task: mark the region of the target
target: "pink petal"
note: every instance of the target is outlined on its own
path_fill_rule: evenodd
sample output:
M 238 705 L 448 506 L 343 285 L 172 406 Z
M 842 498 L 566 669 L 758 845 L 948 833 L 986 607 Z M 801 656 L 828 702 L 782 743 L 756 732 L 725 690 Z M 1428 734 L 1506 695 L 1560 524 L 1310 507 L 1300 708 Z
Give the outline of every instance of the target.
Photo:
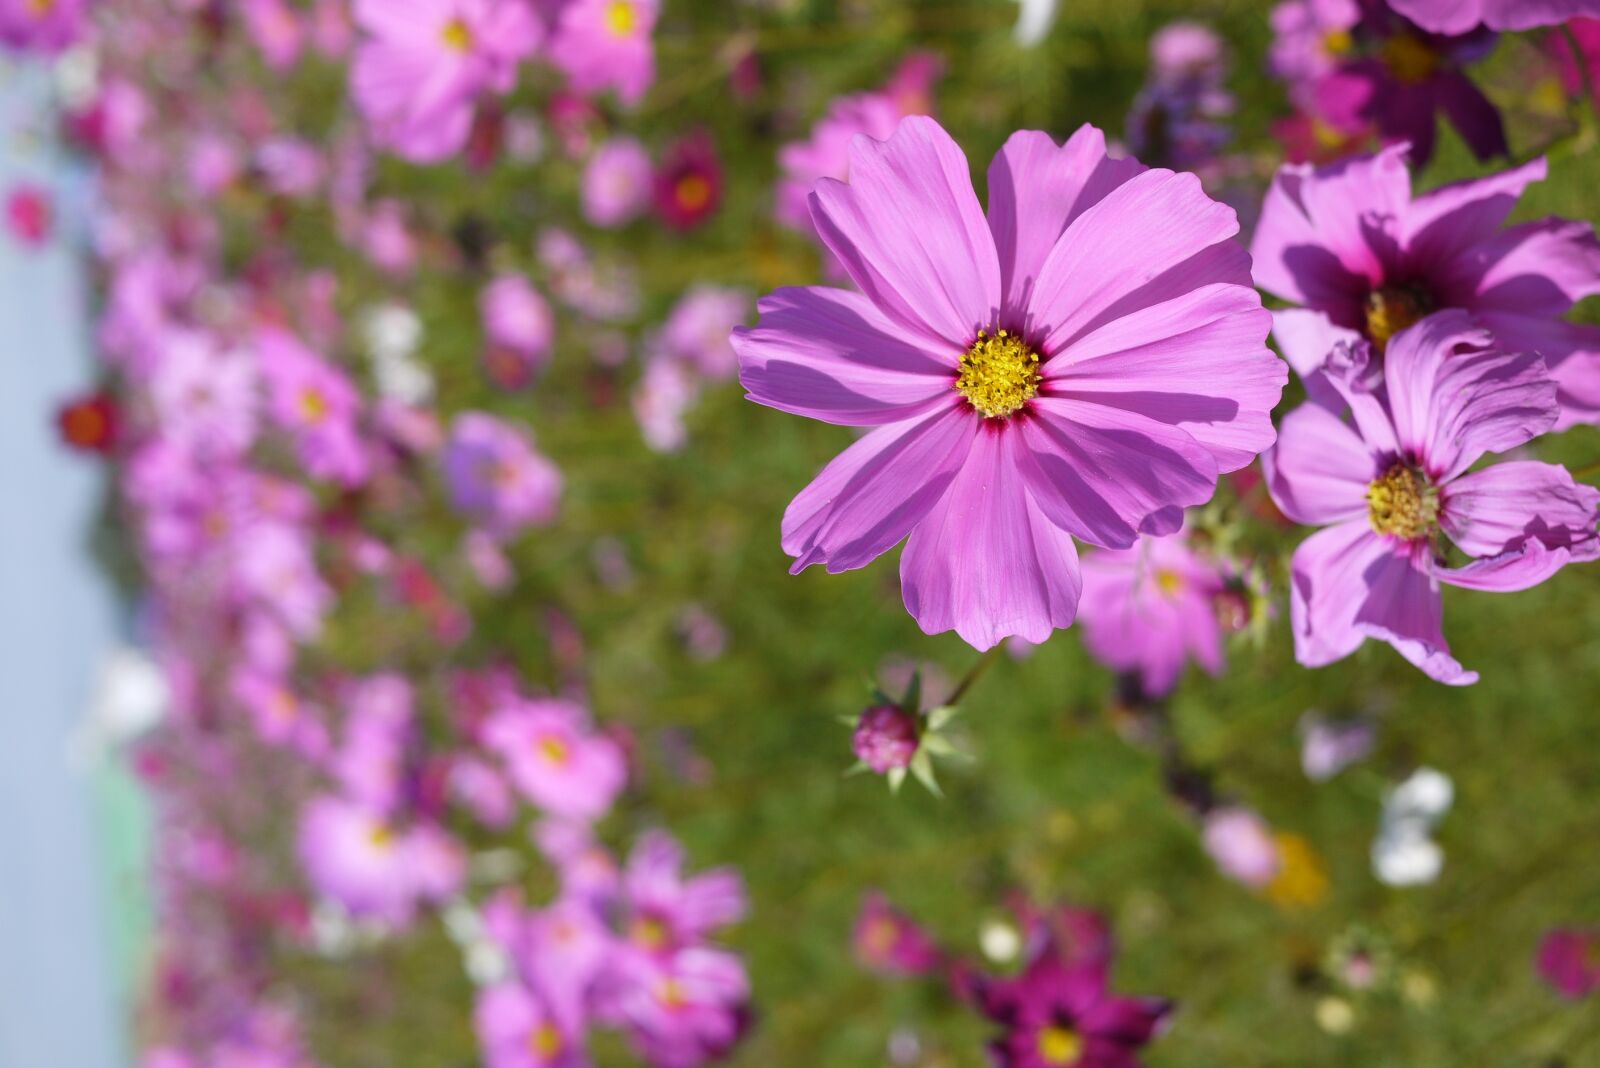
M 1263 345 L 1271 319 L 1253 288 L 1215 283 L 1109 322 L 1081 338 L 1043 366 L 1051 395 L 1073 398 L 1131 411 L 1182 428 L 1211 452 L 1220 471 L 1232 471 L 1246 465 L 1276 438 L 1270 416 L 1287 379 L 1287 367 Z
M 1109 159 L 1102 131 L 1085 124 L 1063 146 L 1057 146 L 1053 138 L 1039 131 L 1019 131 L 1013 134 L 992 161 L 988 174 L 989 222 L 998 251 L 1002 277 L 1002 321 L 1022 323 L 1032 289 L 1048 256 L 1062 232 L 1081 213 L 1145 168 L 1136 161 Z
M 1272 335 L 1285 359 L 1303 379 L 1321 370 L 1330 352 L 1340 343 L 1355 343 L 1362 338 L 1357 331 L 1336 325 L 1321 311 L 1297 308 L 1274 311 Z
M 1404 453 L 1422 462 L 1437 483 L 1452 480 L 1487 452 L 1501 452 L 1514 448 L 1549 430 L 1558 415 L 1554 385 L 1538 355 L 1509 354 L 1491 349 L 1492 335 L 1475 325 L 1464 312 L 1450 311 L 1432 315 L 1390 340 L 1385 359 L 1385 378 L 1397 441 Z
M 1510 352 L 1536 353 L 1543 357 L 1549 373 L 1556 383 L 1559 414 L 1553 430 L 1560 431 L 1581 424 L 1600 424 L 1600 326 L 1570 323 L 1559 319 L 1497 311 L 1479 312 L 1475 318 L 1491 329 L 1501 347 Z
M 1468 255 L 1450 264 L 1450 269 L 1440 281 L 1440 296 L 1451 304 L 1482 311 L 1501 310 L 1517 314 L 1560 317 L 1577 301 L 1600 292 L 1600 244 L 1591 225 L 1585 222 L 1551 218 L 1510 227 L 1475 245 Z
M 1079 336 L 1116 317 L 1171 300 L 1200 285 L 1218 282 L 1248 283 L 1248 265 L 1242 250 L 1230 240 L 1239 230 L 1234 210 L 1207 198 L 1196 176 L 1152 169 L 1132 178 L 1076 218 L 1057 241 L 1041 270 L 1030 303 L 1026 330 L 1047 358 L 1063 351 Z
M 969 347 L 977 331 L 992 325 L 1000 304 L 1000 269 L 994 242 L 973 188 L 966 156 L 939 124 L 921 115 L 905 118 L 888 141 L 875 141 L 860 135 L 851 144 L 850 184 L 822 178 L 811 196 L 812 214 L 819 235 L 865 295 L 921 341 L 949 344 L 954 359 Z
M 1358 609 L 1353 622 L 1367 634 L 1386 641 L 1411 662 L 1437 681 L 1451 685 L 1469 685 L 1478 681 L 1478 674 L 1464 670 L 1450 655 L 1442 629 L 1442 601 L 1436 581 L 1413 563 L 1413 555 L 1390 550 L 1381 555 L 1364 572 L 1362 577 L 1369 589 L 1368 595 Z M 1413 551 L 1419 555 L 1427 552 L 1424 546 Z
M 1494 239 L 1529 184 L 1545 180 L 1548 168 L 1544 157 L 1539 157 L 1524 165 L 1481 178 L 1449 184 L 1419 197 L 1412 202 L 1404 218 L 1406 259 L 1431 276 L 1439 273 L 1440 265 L 1458 256 L 1471 255 L 1475 244 Z
M 1215 492 L 1217 467 L 1210 453 L 1184 430 L 1138 414 L 1079 400 L 1041 396 L 1035 400 L 1032 418 L 1019 422 L 1028 450 L 1021 463 L 1030 490 L 1043 513 L 1056 525 L 1093 545 L 1120 549 L 1131 545 L 1140 533 L 1167 534 L 1181 526 L 1182 508 L 1208 501 Z
M 1493 592 L 1513 592 L 1531 588 L 1547 580 L 1570 561 L 1571 555 L 1565 548 L 1550 549 L 1537 540 L 1529 540 L 1519 549 L 1477 560 L 1461 568 L 1434 567 L 1432 574 L 1437 580 L 1463 588 Z
M 954 629 L 966 642 L 983 651 L 1014 634 L 1036 644 L 1048 638 L 1054 629 L 1069 627 L 1075 616 L 1081 586 L 1076 549 L 1068 535 L 1047 520 L 1027 490 L 1019 466 L 1023 438 L 1008 427 L 986 426 L 974 442 L 968 460 L 944 497 L 911 534 L 901 560 L 902 587 L 907 609 L 927 634 Z
M 1372 450 L 1349 425 L 1325 407 L 1305 403 L 1283 418 L 1276 447 L 1265 458 L 1268 490 L 1283 514 L 1301 524 L 1323 525 L 1363 518 L 1368 515 L 1367 491 L 1371 483 L 1381 472 Z
M 902 339 L 903 332 L 880 313 L 868 298 L 853 292 L 818 287 L 780 289 L 758 302 L 761 319 L 755 328 L 738 328 L 730 340 L 740 359 L 740 378 L 751 400 L 780 410 L 844 425 L 878 425 L 913 418 L 951 396 L 956 374 L 954 361 L 944 361 Z
M 1328 527 L 1308 537 L 1294 552 L 1292 563 L 1291 617 L 1298 663 L 1310 667 L 1321 667 L 1346 657 L 1361 645 L 1367 635 L 1355 624 L 1356 615 L 1370 593 L 1365 573 L 1391 551 L 1387 542 L 1373 531 L 1364 517 Z
M 964 463 L 980 421 L 966 404 L 955 404 L 918 421 L 883 426 L 873 431 L 840 454 L 790 504 L 782 523 L 782 548 L 797 559 L 791 570 L 796 573 L 815 563 L 824 563 L 831 574 L 863 566 L 902 540 L 941 498 Z
M 1596 526 L 1600 519 L 1600 489 L 1576 482 L 1564 467 L 1533 461 L 1504 462 L 1463 476 L 1442 488 L 1441 525 L 1452 541 L 1471 557 L 1492 557 L 1521 548 L 1530 538 L 1550 547 L 1572 547 L 1579 559 L 1593 558 L 1597 550 Z

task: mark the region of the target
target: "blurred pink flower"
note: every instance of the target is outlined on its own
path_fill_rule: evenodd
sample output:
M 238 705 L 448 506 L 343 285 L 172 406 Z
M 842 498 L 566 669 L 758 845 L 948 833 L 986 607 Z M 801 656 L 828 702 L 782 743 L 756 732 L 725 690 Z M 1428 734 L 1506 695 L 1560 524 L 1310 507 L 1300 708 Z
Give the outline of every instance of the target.
M 300 57 L 306 39 L 306 28 L 300 14 L 284 0 L 242 0 L 240 10 L 246 27 L 268 66 L 279 71 L 292 67 Z
M 608 88 L 615 89 L 623 104 L 635 104 L 656 79 L 652 36 L 658 12 L 658 0 L 569 0 L 561 11 L 550 49 L 551 61 L 565 73 L 570 89 L 580 93 L 595 93 Z
M 1536 962 L 1537 972 L 1562 995 L 1570 999 L 1586 998 L 1600 989 L 1600 931 L 1558 927 L 1548 932 L 1539 946 Z
M 1517 31 L 1560 24 L 1577 16 L 1600 16 L 1600 0 L 1387 0 L 1391 7 L 1423 28 L 1434 33 L 1463 34 L 1482 24 L 1496 30 Z
M 77 42 L 87 28 L 89 0 L 0 0 L 0 43 L 23 52 L 59 53 Z
M 596 226 L 609 228 L 620 226 L 637 218 L 648 208 L 652 197 L 654 166 L 648 152 L 640 142 L 630 137 L 615 137 L 596 147 L 584 170 L 581 189 L 583 214 L 586 220 Z
M 25 183 L 15 185 L 7 192 L 5 209 L 7 228 L 15 239 L 29 248 L 38 248 L 43 246 L 52 234 L 54 222 L 54 209 L 49 191 L 41 186 Z
M 626 783 L 627 769 L 623 754 L 615 742 L 587 727 L 585 713 L 579 706 L 556 699 L 515 701 L 492 714 L 482 727 L 483 743 L 501 758 L 514 785 L 528 798 L 551 815 L 592 821 L 605 814 Z
M 267 385 L 270 413 L 275 423 L 293 436 L 301 462 L 310 474 L 351 486 L 364 483 L 371 468 L 355 423 L 362 405 L 358 391 L 346 375 L 314 353 L 289 332 L 272 326 L 257 331 L 256 344 L 260 371 Z
M 1203 839 L 1206 850 L 1224 874 L 1248 887 L 1259 889 L 1272 881 L 1281 869 L 1282 860 L 1270 827 L 1255 812 L 1239 807 L 1225 807 L 1212 810 L 1205 818 Z
M 512 537 L 526 527 L 548 523 L 557 512 L 563 483 L 558 469 L 535 450 L 527 431 L 480 412 L 463 412 L 457 416 L 440 459 L 453 507 L 500 538 Z
M 864 897 L 852 934 L 852 941 L 857 959 L 866 967 L 881 974 L 904 977 L 927 975 L 939 969 L 944 961 L 944 954 L 928 933 L 908 916 L 893 907 L 882 892 L 872 891 Z

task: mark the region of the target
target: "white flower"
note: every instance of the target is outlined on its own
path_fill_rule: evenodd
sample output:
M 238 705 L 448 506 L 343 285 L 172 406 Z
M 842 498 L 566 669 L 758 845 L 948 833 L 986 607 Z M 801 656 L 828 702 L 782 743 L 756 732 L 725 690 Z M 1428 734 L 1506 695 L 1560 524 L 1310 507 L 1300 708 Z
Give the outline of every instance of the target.
M 986 958 L 997 964 L 1006 964 L 1016 959 L 1022 948 L 1022 940 L 1019 932 L 1011 923 L 1001 920 L 991 920 L 984 924 L 980 930 L 979 939 L 980 948 Z
M 1014 37 L 1018 44 L 1025 48 L 1034 46 L 1044 39 L 1053 25 L 1058 14 L 1059 0 L 1016 0 L 1022 8 L 1014 31 Z
M 424 335 L 421 320 L 409 307 L 398 303 L 388 303 L 369 310 L 364 317 L 364 335 L 378 390 L 383 396 L 415 406 L 422 405 L 433 396 L 434 380 L 428 369 L 413 357 Z
M 158 724 L 166 715 L 171 700 L 167 680 L 158 665 L 141 650 L 124 646 L 109 653 L 102 666 L 87 715 L 68 741 L 68 759 L 78 766 L 87 766 L 111 748 L 138 737 Z
M 1379 880 L 1390 886 L 1415 886 L 1433 882 L 1440 875 L 1444 860 L 1442 849 L 1430 836 L 1453 802 L 1453 784 L 1447 775 L 1434 769 L 1422 768 L 1388 792 L 1385 798 L 1380 829 L 1372 848 L 1372 867 Z

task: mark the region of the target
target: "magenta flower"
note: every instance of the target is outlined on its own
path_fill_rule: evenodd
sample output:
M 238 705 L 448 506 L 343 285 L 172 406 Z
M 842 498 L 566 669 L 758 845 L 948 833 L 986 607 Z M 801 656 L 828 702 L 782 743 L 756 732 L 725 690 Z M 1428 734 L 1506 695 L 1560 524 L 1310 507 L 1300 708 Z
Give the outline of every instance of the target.
M 355 0 L 354 19 L 368 36 L 358 47 L 351 66 L 351 92 L 377 143 L 414 162 L 438 162 L 457 152 L 468 142 L 478 98 L 487 93 L 503 95 L 515 87 L 518 64 L 533 53 L 541 41 L 542 28 L 526 0 L 410 0 L 400 5 L 390 0 Z
M 682 138 L 667 150 L 654 178 L 654 199 L 657 215 L 675 230 L 686 231 L 705 223 L 720 207 L 724 185 L 723 169 L 711 139 L 704 131 Z
M 561 1027 L 556 1018 L 534 993 L 513 980 L 488 987 L 478 995 L 473 1021 L 487 1068 L 586 1068 L 590 1063 L 578 1040 Z
M 1014 134 L 991 165 L 989 219 L 980 209 L 964 155 L 937 122 L 912 116 L 885 142 L 855 141 L 849 184 L 824 179 L 811 197 L 816 229 L 860 290 L 781 289 L 760 302 L 761 323 L 732 335 L 749 399 L 826 422 L 874 428 L 837 458 L 791 505 L 783 521 L 783 547 L 797 559 L 794 572 L 821 562 L 831 573 L 860 568 L 910 535 L 900 566 L 906 606 L 927 633 L 952 629 L 981 649 L 1014 634 L 1037 643 L 1074 619 L 1081 587 L 1073 536 L 1105 547 L 1129 547 L 1140 534 L 1176 531 L 1185 507 L 1211 498 L 1219 473 L 1244 466 L 1274 439 L 1268 414 L 1280 395 L 1287 369 L 1263 345 L 1269 318 L 1249 284 L 1234 211 L 1207 198 L 1194 177 L 1107 158 L 1101 132 L 1085 126 L 1063 147 L 1037 131 Z
M 1162 1031 L 1172 1011 L 1171 1003 L 1161 999 L 1118 996 L 1107 991 L 1109 958 L 1074 963 L 1063 958 L 1047 943 L 1017 978 L 975 977 L 971 982 L 974 999 L 983 1013 L 1006 1030 L 988 1048 L 996 1068 L 1139 1068 L 1138 1051 Z
M 1593 930 L 1558 928 L 1547 933 L 1539 947 L 1536 963 L 1537 972 L 1560 993 L 1569 999 L 1582 999 L 1600 990 L 1600 933 Z
M 881 974 L 906 977 L 926 975 L 938 970 L 944 962 L 944 954 L 932 937 L 911 918 L 893 907 L 882 892 L 873 891 L 865 896 L 852 933 L 852 941 L 857 959 L 866 967 Z
M 43 246 L 49 239 L 54 228 L 55 211 L 49 191 L 40 186 L 24 183 L 13 187 L 7 192 L 5 208 L 6 223 L 9 231 L 24 246 L 35 249 Z
M 623 873 L 621 888 L 624 905 L 624 936 L 638 950 L 659 956 L 692 945 L 724 926 L 742 919 L 746 905 L 742 880 L 736 871 L 724 867 L 687 878 L 683 877 L 684 854 L 680 844 L 663 832 L 649 832 L 642 836 L 631 853 Z
M 586 220 L 596 226 L 609 228 L 620 226 L 638 217 L 650 206 L 654 187 L 654 165 L 647 150 L 639 141 L 630 137 L 616 137 L 598 146 L 584 169 L 581 188 L 583 213 Z
M 876 705 L 868 708 L 862 713 L 852 737 L 852 744 L 855 754 L 867 768 L 878 774 L 909 767 L 919 748 L 921 730 L 917 716 L 895 705 Z
M 1283 166 L 1269 190 L 1252 247 L 1256 283 L 1269 293 L 1305 307 L 1276 313 L 1273 333 L 1287 359 L 1302 376 L 1313 376 L 1338 341 L 1366 337 L 1381 353 L 1391 337 L 1432 311 L 1463 308 L 1508 351 L 1540 353 L 1558 386 L 1561 412 L 1556 428 L 1600 420 L 1600 328 L 1571 324 L 1563 318 L 1579 299 L 1600 292 L 1600 247 L 1591 225 L 1553 217 L 1502 227 L 1524 189 L 1547 174 L 1543 158 L 1491 177 L 1450 185 L 1414 198 L 1401 146 L 1322 170 L 1303 165 Z
M 522 274 L 508 273 L 498 277 L 481 292 L 479 306 L 487 341 L 484 359 L 493 381 L 502 388 L 520 388 L 528 384 L 537 371 L 549 361 L 555 331 L 553 315 L 546 300 Z
M 1214 676 L 1223 670 L 1223 628 L 1218 614 L 1219 600 L 1228 589 L 1228 575 L 1219 565 L 1192 551 L 1182 533 L 1162 538 L 1143 538 L 1131 549 L 1093 552 L 1082 559 L 1083 593 L 1079 611 L 1084 643 L 1093 656 L 1117 671 L 1137 673 L 1146 696 L 1162 697 L 1175 687 L 1187 661 L 1192 659 Z
M 299 14 L 284 0 L 244 0 L 239 9 L 246 28 L 268 66 L 280 71 L 290 68 L 299 60 L 305 41 L 306 28 Z
M 1482 24 L 1494 30 L 1518 31 L 1563 23 L 1577 16 L 1600 16 L 1600 0 L 1388 0 L 1393 9 L 1428 31 L 1445 34 L 1463 34 Z
M 620 1019 L 645 1062 L 664 1068 L 691 1068 L 722 1057 L 737 1043 L 748 1025 L 749 982 L 740 959 L 726 951 L 695 945 L 665 957 L 630 951 L 619 952 L 608 979 L 607 1015 Z
M 511 537 L 529 526 L 547 523 L 555 516 L 563 483 L 558 469 L 536 451 L 526 431 L 481 412 L 464 412 L 457 416 L 440 459 L 454 508 L 500 537 Z
M 88 0 L 0 0 L 0 43 L 22 52 L 59 53 L 75 43 L 86 29 Z
M 1497 108 L 1467 76 L 1462 69 L 1493 51 L 1496 35 L 1481 29 L 1455 36 L 1426 33 L 1391 9 L 1384 0 L 1359 0 L 1363 16 L 1352 32 L 1349 52 L 1336 70 L 1315 85 L 1314 111 L 1334 127 L 1351 133 L 1373 126 L 1385 142 L 1409 142 L 1418 167 L 1432 158 L 1438 113 L 1443 113 L 1479 159 L 1510 155 L 1503 123 Z
M 1536 586 L 1567 563 L 1600 556 L 1596 527 L 1600 490 L 1576 483 L 1563 467 L 1534 462 L 1510 462 L 1468 473 L 1482 455 L 1514 449 L 1550 429 L 1557 419 L 1556 390 L 1538 356 L 1502 353 L 1461 311 L 1435 314 L 1390 339 L 1381 372 L 1373 364 L 1373 349 L 1364 342 L 1342 345 L 1328 365 L 1326 376 L 1353 411 L 1350 424 L 1319 404 L 1305 404 L 1284 419 L 1278 445 L 1268 457 L 1268 487 L 1282 512 L 1299 522 L 1327 527 L 1300 545 L 1293 558 L 1292 616 L 1298 661 L 1320 667 L 1349 655 L 1369 637 L 1387 641 L 1428 675 L 1451 685 L 1471 684 L 1478 678 L 1451 658 L 1442 629 L 1440 583 L 1481 590 L 1510 591 Z M 1472 560 L 1460 568 L 1446 565 L 1446 539 Z
M 570 89 L 580 93 L 595 93 L 611 87 L 625 105 L 636 103 L 656 79 L 652 35 L 659 8 L 659 0 L 572 0 L 563 8 L 550 48 L 551 61 L 566 75 Z
M 627 771 L 623 753 L 614 741 L 587 728 L 585 711 L 567 701 L 547 699 L 519 701 L 496 712 L 482 725 L 484 744 L 501 758 L 512 782 L 526 797 L 554 816 L 593 821 L 606 813 L 625 784 Z

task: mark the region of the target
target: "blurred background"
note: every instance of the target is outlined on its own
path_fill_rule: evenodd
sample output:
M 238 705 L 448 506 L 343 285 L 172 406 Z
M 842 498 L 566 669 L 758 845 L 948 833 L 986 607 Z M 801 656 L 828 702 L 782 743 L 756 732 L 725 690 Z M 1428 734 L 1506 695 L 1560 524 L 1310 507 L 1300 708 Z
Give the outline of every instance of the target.
M 1599 942 L 1576 941 L 1566 972 L 1544 955 L 1550 934 L 1599 924 L 1600 571 L 1578 566 L 1523 594 L 1446 596 L 1452 650 L 1484 679 L 1465 690 L 1437 685 L 1377 642 L 1325 670 L 1295 664 L 1284 584 L 1297 530 L 1244 472 L 1190 526 L 1251 578 L 1220 674 L 1190 668 L 1172 693 L 1154 695 L 1088 654 L 1075 630 L 986 659 L 953 635 L 925 636 L 901 606 L 896 554 L 851 574 L 790 576 L 777 531 L 786 505 L 852 434 L 744 401 L 725 338 L 774 287 L 839 282 L 792 197 L 837 164 L 849 134 L 931 112 L 965 150 L 977 177 L 1014 129 L 1068 136 L 1085 122 L 1146 163 L 1195 170 L 1249 231 L 1277 167 L 1371 150 L 1375 130 L 1330 130 L 1268 56 L 1287 30 L 1271 3 L 1212 0 L 674 0 L 594 16 L 637 19 L 653 66 L 588 45 L 560 0 L 528 4 L 540 42 L 469 96 L 460 136 L 441 152 L 356 102 L 360 51 L 382 24 L 332 1 L 56 0 L 84 20 L 71 41 L 10 35 L 0 83 L 0 183 L 9 229 L 0 240 L 0 701 L 11 729 L 0 751 L 0 1068 L 432 1068 L 573 1065 L 579 1039 L 596 1065 L 981 1065 L 997 1026 L 961 997 L 963 970 L 1015 971 L 1030 952 L 1029 902 L 1098 912 L 1117 942 L 1112 987 L 1178 1003 L 1142 1063 L 1164 1066 L 1600 1066 L 1600 1004 L 1573 975 L 1600 969 Z M 1451 54 L 1502 113 L 1513 162 L 1548 155 L 1551 177 L 1526 191 L 1513 218 L 1600 216 L 1598 120 L 1585 81 L 1600 35 L 1579 24 L 1504 35 Z M 714 982 L 677 959 L 592 966 L 540 949 L 541 925 L 583 885 L 597 944 L 627 943 L 648 913 L 634 872 L 653 831 L 681 843 L 685 873 L 731 867 L 744 885 L 743 918 L 683 937 L 730 965 Z M 921 712 L 960 694 L 935 792 L 851 770 L 853 724 L 868 705 L 905 701 Z M 637 967 L 676 982 L 705 981 L 690 1039 L 632 1001 Z M 887 960 L 861 910 L 876 891 L 937 948 L 937 963 Z M 1445 123 L 1418 189 L 1496 172 Z M 1595 482 L 1600 436 L 1580 427 L 1529 448 Z M 535 990 L 541 960 L 576 1008 L 488 997 L 507 985 Z M 504 464 L 517 491 L 474 490 L 451 457 Z M 1600 323 L 1593 297 L 1572 317 Z

